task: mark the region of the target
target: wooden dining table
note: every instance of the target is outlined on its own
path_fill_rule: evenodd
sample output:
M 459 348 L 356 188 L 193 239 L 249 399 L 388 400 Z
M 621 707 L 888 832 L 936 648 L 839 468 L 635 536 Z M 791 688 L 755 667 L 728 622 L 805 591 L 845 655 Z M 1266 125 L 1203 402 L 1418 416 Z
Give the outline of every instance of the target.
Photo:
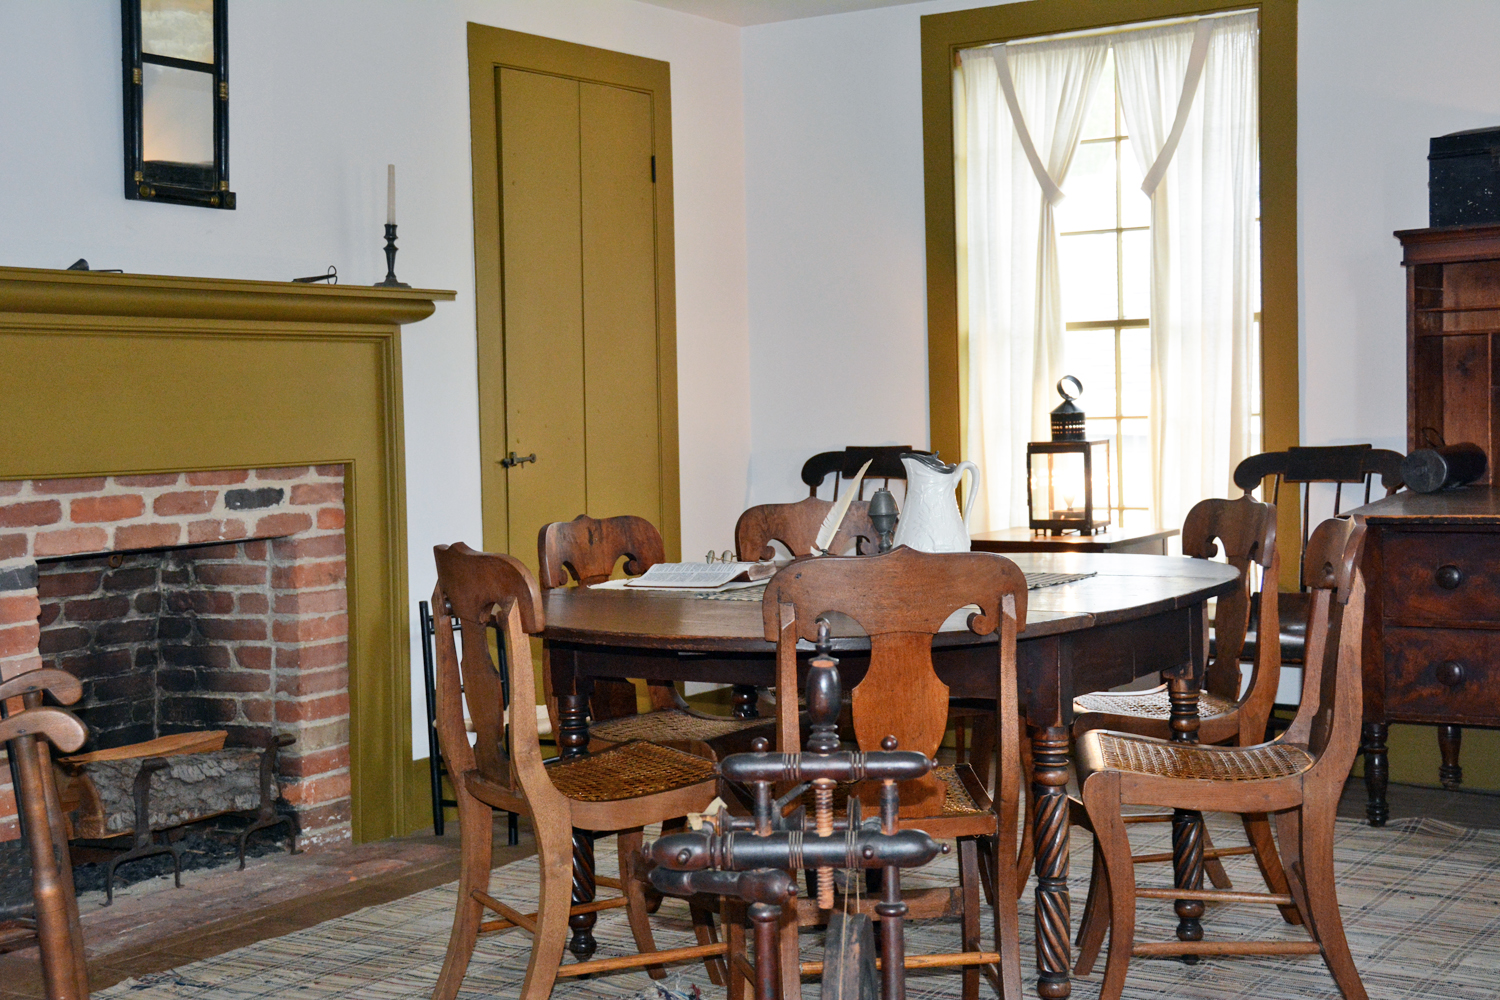
M 1117 686 L 1143 676 L 1163 674 L 1176 686 L 1197 687 L 1207 657 L 1207 602 L 1235 587 L 1239 571 L 1222 563 L 1181 557 L 1103 553 L 1018 553 L 1010 556 L 1026 574 L 1091 574 L 1082 579 L 1031 590 L 1017 652 L 1018 689 L 1031 741 L 1035 853 L 1035 922 L 1039 996 L 1056 999 L 1070 995 L 1069 813 L 1067 791 L 1073 696 Z M 546 593 L 544 644 L 554 692 L 590 695 L 595 679 L 650 678 L 736 685 L 740 693 L 774 685 L 775 643 L 765 637 L 760 601 L 721 600 L 657 591 L 575 588 Z M 995 636 L 977 637 L 956 620 L 934 639 L 934 667 L 954 698 L 995 698 Z M 848 691 L 863 676 L 870 643 L 851 621 L 834 621 L 834 647 Z M 1197 838 L 1199 856 L 1183 858 L 1177 874 L 1181 886 L 1202 868 L 1201 838 Z M 1197 724 L 1194 706 L 1172 722 L 1183 739 L 1193 739 Z M 1187 915 L 1179 924 L 1179 935 L 1202 934 Z M 753 698 L 738 697 L 737 712 L 754 713 Z

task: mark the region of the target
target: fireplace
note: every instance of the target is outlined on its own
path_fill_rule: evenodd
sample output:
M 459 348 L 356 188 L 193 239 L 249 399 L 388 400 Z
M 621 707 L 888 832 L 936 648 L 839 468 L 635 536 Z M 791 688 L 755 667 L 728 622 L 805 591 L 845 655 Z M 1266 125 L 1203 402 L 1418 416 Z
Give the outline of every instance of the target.
M 297 814 L 306 843 L 316 845 L 350 837 L 349 673 L 343 465 L 0 482 L 0 546 L 30 562 L 37 594 L 33 607 L 19 599 L 0 600 L 0 634 L 33 620 L 39 627 L 35 650 L 27 654 L 79 676 L 85 693 L 76 710 L 92 730 L 88 750 L 106 749 L 177 733 L 214 729 L 270 731 L 297 739 L 280 757 L 281 795 Z M 0 835 L 15 836 L 14 806 L 6 784 L 0 802 Z

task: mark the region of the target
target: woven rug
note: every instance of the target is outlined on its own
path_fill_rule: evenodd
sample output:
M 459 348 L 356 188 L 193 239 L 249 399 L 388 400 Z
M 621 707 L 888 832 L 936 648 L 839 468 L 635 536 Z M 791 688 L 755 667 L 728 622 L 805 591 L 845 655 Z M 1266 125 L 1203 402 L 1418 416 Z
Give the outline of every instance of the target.
M 1500 833 L 1470 830 L 1428 820 L 1406 820 L 1378 830 L 1340 819 L 1336 856 L 1342 910 L 1355 961 L 1371 997 L 1492 1000 L 1500 990 Z M 294 997 L 300 1000 L 417 1000 L 431 996 L 446 944 L 456 888 L 450 884 L 161 974 L 127 980 L 95 997 L 245 1000 Z M 1339 996 L 1319 957 L 1211 957 L 1192 967 L 1175 960 L 1133 960 L 1125 992 L 1126 998 L 1253 998 L 1263 1000 Z M 460 998 L 516 997 L 527 961 L 530 939 L 521 931 L 481 938 Z M 1306 940 L 1301 930 L 1284 924 L 1273 907 L 1213 904 L 1204 918 L 1211 938 L 1267 937 Z M 635 997 L 668 1000 L 642 972 L 560 982 L 553 995 L 558 1000 Z M 535 906 L 535 860 L 527 859 L 496 870 L 491 892 L 525 912 Z M 957 923 L 932 922 L 908 926 L 908 952 L 959 950 Z M 658 948 L 694 944 L 683 905 L 669 900 L 654 919 Z M 701 964 L 674 966 L 662 985 L 678 996 L 723 996 L 723 990 L 710 985 Z M 602 913 L 596 931 L 600 957 L 634 952 L 622 910 Z M 1137 941 L 1166 940 L 1176 923 L 1166 902 L 1140 902 Z M 915 998 L 958 997 L 961 977 L 946 971 L 908 977 L 908 995 Z M 1072 871 L 1075 921 L 1086 890 L 1090 837 L 1073 836 Z M 1034 953 L 1030 945 L 1031 891 L 1028 887 L 1022 915 L 1025 996 L 1034 996 Z M 952 861 L 940 862 L 905 877 L 906 885 L 941 883 L 955 878 Z M 1238 888 L 1263 889 L 1248 858 L 1225 859 Z M 1166 847 L 1168 824 L 1151 824 L 1132 831 L 1137 848 Z M 1209 818 L 1215 841 L 1222 847 L 1244 842 L 1222 817 Z M 1141 884 L 1165 884 L 1170 877 L 1168 866 L 1142 865 Z M 1099 975 L 1074 980 L 1073 997 L 1097 997 Z M 614 874 L 613 840 L 599 841 L 600 873 Z M 821 957 L 821 934 L 803 934 L 804 959 Z M 808 983 L 804 995 L 816 1000 L 817 984 Z

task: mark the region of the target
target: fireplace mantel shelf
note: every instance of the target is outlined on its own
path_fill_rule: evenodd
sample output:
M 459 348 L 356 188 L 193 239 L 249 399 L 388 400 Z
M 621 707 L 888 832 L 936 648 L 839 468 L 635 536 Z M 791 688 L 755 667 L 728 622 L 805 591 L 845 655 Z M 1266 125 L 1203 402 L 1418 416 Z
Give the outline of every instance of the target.
M 450 290 L 319 284 L 0 267 L 0 313 L 99 315 L 130 317 L 209 319 L 338 324 L 409 324 L 432 315 L 437 301 L 452 301 L 457 293 Z

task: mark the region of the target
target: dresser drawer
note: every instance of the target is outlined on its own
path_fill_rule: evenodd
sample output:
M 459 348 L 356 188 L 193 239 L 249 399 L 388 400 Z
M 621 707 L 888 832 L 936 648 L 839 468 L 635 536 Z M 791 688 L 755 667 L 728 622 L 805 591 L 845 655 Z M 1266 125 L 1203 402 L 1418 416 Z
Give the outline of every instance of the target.
M 1411 721 L 1453 722 L 1491 720 L 1500 715 L 1500 631 L 1487 630 L 1415 628 L 1387 628 L 1385 634 L 1386 716 Z
M 1382 542 L 1384 569 L 1385 616 L 1403 624 L 1442 623 L 1500 623 L 1500 534 L 1473 532 L 1393 532 L 1385 533 Z

